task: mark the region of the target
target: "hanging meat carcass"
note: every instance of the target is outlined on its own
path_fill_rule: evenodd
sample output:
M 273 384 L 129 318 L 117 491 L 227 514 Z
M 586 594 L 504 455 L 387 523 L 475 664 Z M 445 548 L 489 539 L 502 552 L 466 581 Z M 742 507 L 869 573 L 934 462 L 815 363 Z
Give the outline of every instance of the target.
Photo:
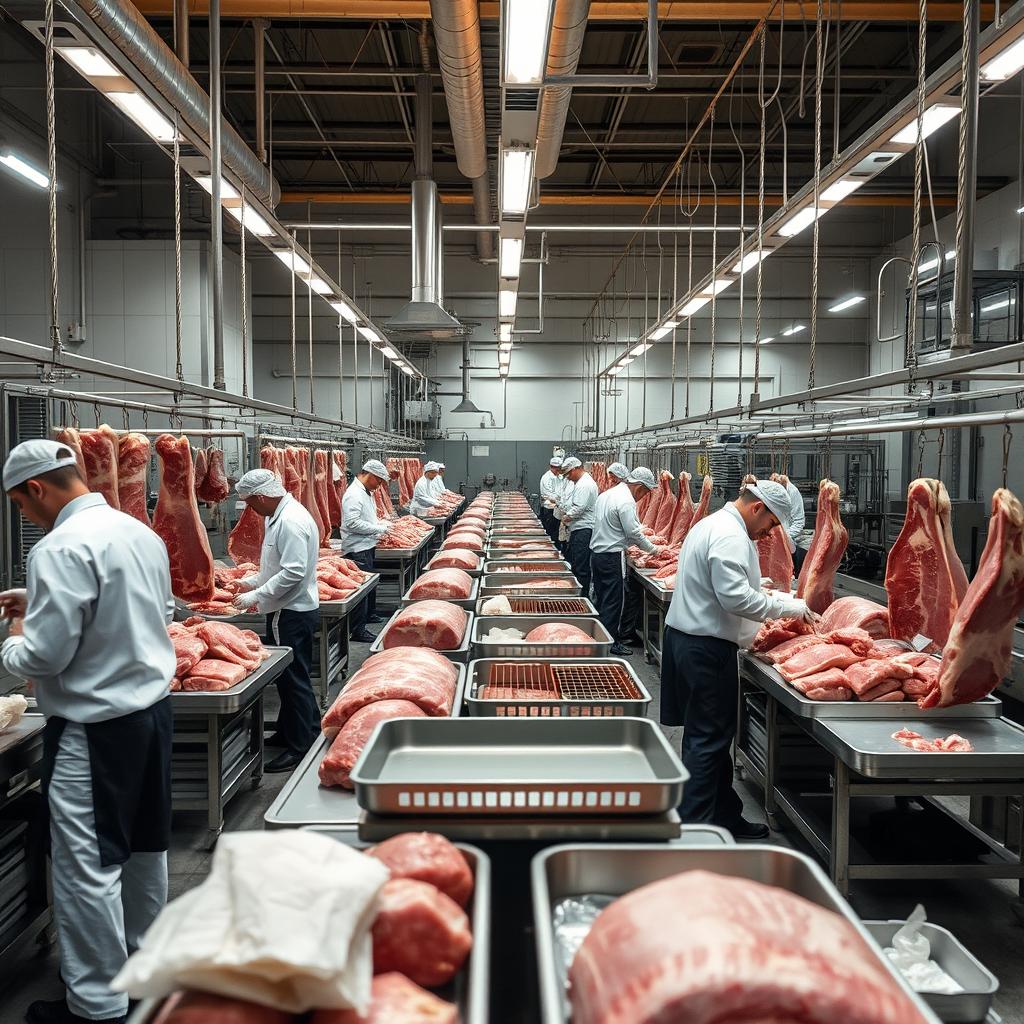
M 247 505 L 228 538 L 228 553 L 235 565 L 246 563 L 259 564 L 265 528 L 264 517 Z M 264 445 L 260 451 L 261 468 L 268 469 L 284 481 L 284 453 L 271 445 Z
M 699 500 L 689 524 L 688 532 L 708 514 L 713 490 L 713 477 L 709 474 L 704 476 Z
M 329 467 L 328 463 L 329 453 L 319 448 L 314 454 L 314 492 L 320 519 L 324 528 L 324 536 L 329 537 L 331 530 L 331 519 L 329 497 L 328 491 L 329 487 L 328 479 Z
M 54 439 L 70 448 L 74 454 L 83 482 L 87 482 L 88 476 L 82 449 L 82 444 L 80 431 L 73 427 L 65 427 L 58 431 Z
M 800 573 L 797 595 L 806 601 L 811 610 L 820 614 L 832 603 L 834 578 L 848 543 L 848 533 L 841 520 L 839 506 L 840 493 L 838 485 L 824 478 L 819 485 L 818 503 L 814 534 L 811 544 Z
M 95 430 L 82 431 L 80 435 L 82 452 L 86 470 L 86 482 L 90 490 L 102 494 L 109 505 L 116 510 L 120 508 L 118 493 L 118 458 L 119 440 L 117 434 L 105 424 Z
M 677 510 L 678 504 L 676 497 L 672 490 L 671 483 L 673 476 L 665 471 L 662 475 L 666 492 L 657 511 L 656 519 L 652 524 L 654 535 L 667 539 L 670 537 L 675 514 Z M 664 480 L 667 473 L 668 479 Z
M 149 462 L 151 450 L 149 440 L 141 433 L 129 432 L 120 436 L 118 447 L 118 498 L 120 509 L 147 525 L 151 525 L 147 507 Z
M 771 530 L 769 534 L 757 541 L 757 545 L 761 576 L 770 579 L 776 589 L 788 592 L 792 584 L 794 565 L 790 548 L 790 539 L 781 525 Z
M 290 446 L 283 450 L 282 462 L 283 480 L 285 488 L 294 499 L 302 503 L 303 499 L 303 478 L 302 469 L 306 455 L 303 449 Z
M 198 488 L 198 499 L 209 504 L 217 504 L 225 500 L 230 495 L 230 487 L 225 468 L 224 453 L 222 449 L 211 445 L 206 450 L 206 472 Z
M 195 479 L 195 492 L 198 500 L 202 500 L 200 493 L 208 468 L 207 450 L 200 448 L 194 448 L 192 451 L 193 467 Z
M 695 510 L 692 500 L 690 489 L 691 474 L 682 470 L 677 481 L 678 494 L 669 542 L 670 546 L 675 547 L 681 545 L 692 523 Z
M 674 505 L 675 497 L 671 490 L 672 474 L 666 470 L 662 470 L 659 476 L 659 486 L 653 493 L 642 518 L 642 524 L 656 533 L 655 526 L 659 519 L 661 509 L 664 503 L 668 502 Z
M 320 546 L 326 546 L 327 536 L 327 529 L 321 516 L 316 495 L 315 476 L 315 468 L 312 463 L 313 456 L 311 451 L 297 448 L 288 450 L 297 452 L 296 461 L 296 468 L 299 475 L 301 502 L 310 514 L 317 528 Z

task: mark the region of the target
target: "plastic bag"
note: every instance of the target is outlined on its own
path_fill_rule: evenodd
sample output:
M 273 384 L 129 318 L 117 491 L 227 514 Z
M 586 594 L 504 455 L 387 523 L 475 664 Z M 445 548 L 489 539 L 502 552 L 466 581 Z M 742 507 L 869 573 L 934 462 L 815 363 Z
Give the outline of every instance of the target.
M 28 705 L 26 698 L 21 693 L 4 696 L 0 696 L 0 733 L 18 724 L 27 709 Z
M 916 992 L 923 993 L 956 994 L 964 989 L 934 961 L 930 959 L 931 950 L 929 940 L 921 931 L 921 925 L 927 920 L 924 907 L 919 904 L 909 916 L 906 922 L 893 936 L 892 945 L 884 949 L 885 954 Z
M 493 642 L 522 640 L 525 635 L 522 631 L 514 628 L 503 628 L 493 627 L 488 632 L 484 638 L 485 641 Z
M 587 894 L 564 899 L 554 906 L 552 913 L 553 929 L 559 966 L 566 976 L 577 953 L 599 914 L 614 901 L 615 897 L 597 894 Z
M 498 596 L 486 599 L 481 607 L 481 615 L 508 615 L 512 613 L 511 605 L 507 597 L 503 596 Z

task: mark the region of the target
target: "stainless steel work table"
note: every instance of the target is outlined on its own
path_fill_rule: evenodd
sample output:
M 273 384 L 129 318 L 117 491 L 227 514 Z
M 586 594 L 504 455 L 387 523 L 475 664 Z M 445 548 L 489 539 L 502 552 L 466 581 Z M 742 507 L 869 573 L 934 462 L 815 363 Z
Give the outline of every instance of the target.
M 380 578 L 379 573 L 374 573 L 346 598 L 332 601 L 321 601 L 319 606 L 320 624 L 315 640 L 314 664 L 318 666 L 313 677 L 313 687 L 323 710 L 328 706 L 331 688 L 343 677 L 349 662 L 349 617 L 378 586 Z
M 206 811 L 211 846 L 223 828 L 225 806 L 248 780 L 254 789 L 262 781 L 264 748 L 264 690 L 291 662 L 293 655 L 291 648 L 267 647 L 271 656 L 241 682 L 228 690 L 211 692 L 195 691 L 178 691 L 171 694 L 174 722 L 172 745 L 172 807 L 180 811 Z
M 661 666 L 666 614 L 673 593 L 654 580 L 652 570 L 643 570 L 631 565 L 629 571 L 639 583 L 643 594 L 641 629 L 645 661 Z
M 394 585 L 395 608 L 399 605 L 400 600 L 421 570 L 428 553 L 428 547 L 435 533 L 432 527 L 413 548 L 377 548 L 374 555 L 375 571 L 379 577 L 378 595 L 383 597 L 383 590 L 388 589 L 388 598 Z
M 1018 796 L 1024 793 L 1024 729 L 1000 716 L 1001 702 L 994 698 L 963 707 L 922 711 L 913 703 L 808 702 L 784 682 L 771 667 L 743 651 L 739 655 L 739 718 L 736 747 L 738 765 L 763 789 L 765 811 L 773 824 L 781 815 L 795 827 L 828 866 L 833 882 L 845 896 L 853 879 L 1016 878 L 1024 891 L 1024 865 L 1020 856 L 990 838 L 939 798 L 986 795 Z M 904 725 L 929 738 L 957 733 L 972 741 L 976 752 L 931 754 L 907 749 L 891 738 Z M 912 798 L 922 807 L 919 813 L 908 808 Z

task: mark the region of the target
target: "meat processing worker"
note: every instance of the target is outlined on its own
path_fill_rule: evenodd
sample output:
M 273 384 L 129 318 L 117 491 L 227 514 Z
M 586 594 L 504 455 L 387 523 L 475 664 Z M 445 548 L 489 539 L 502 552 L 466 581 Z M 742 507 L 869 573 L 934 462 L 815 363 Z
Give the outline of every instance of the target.
M 540 517 L 542 525 L 553 543 L 557 543 L 558 535 L 558 524 L 553 512 L 561 485 L 560 473 L 563 461 L 560 456 L 553 456 L 550 460 L 548 469 L 541 478 L 539 487 L 540 503 Z
M 436 504 L 436 497 L 434 493 L 434 482 L 438 477 L 438 466 L 436 462 L 429 461 L 424 466 L 423 473 L 415 485 L 409 511 L 412 515 L 423 516 Z
M 563 471 L 573 486 L 571 492 L 560 499 L 558 507 L 562 514 L 562 524 L 569 531 L 566 552 L 573 573 L 580 582 L 582 595 L 585 599 L 589 595 L 591 579 L 590 547 L 595 517 L 595 508 L 599 494 L 597 485 L 592 476 L 586 471 L 578 458 L 571 457 L 563 462 Z
M 266 764 L 265 771 L 273 773 L 293 770 L 319 734 L 320 715 L 311 680 L 314 635 L 319 625 L 319 601 L 316 571 L 319 548 L 319 531 L 308 509 L 286 492 L 283 482 L 269 469 L 255 469 L 245 473 L 235 486 L 240 499 L 266 520 L 258 573 L 238 581 L 239 592 L 232 603 L 241 610 L 255 610 L 266 614 L 266 644 L 291 648 L 294 657 L 275 682 L 281 700 L 276 731 L 268 743 L 285 749 Z
M 27 589 L 0 594 L 0 607 L 12 623 L 0 657 L 7 672 L 33 682 L 38 706 L 45 716 L 42 771 L 51 840 L 53 901 L 65 998 L 31 1003 L 24 1018 L 31 1024 L 70 1024 L 81 1021 L 124 1022 L 128 1007 L 127 996 L 110 990 L 110 984 L 167 900 L 167 852 L 171 825 L 171 753 L 172 717 L 168 687 L 177 663 L 167 628 L 174 613 L 167 550 L 157 534 L 136 519 L 109 506 L 102 495 L 90 492 L 80 476 L 72 450 L 56 442 L 39 438 L 19 444 L 11 452 L 3 469 L 3 487 L 23 518 L 47 531 L 27 555 Z
M 388 524 L 378 518 L 373 493 L 377 488 L 388 484 L 389 472 L 379 460 L 368 460 L 343 495 L 341 533 L 345 557 L 353 561 L 366 572 L 374 572 L 376 542 L 388 532 Z M 372 643 L 376 638 L 366 627 L 367 623 L 377 623 L 382 621 L 375 612 L 375 593 L 371 592 L 362 604 L 350 616 L 352 639 L 361 643 Z
M 658 549 L 645 535 L 636 511 L 636 500 L 656 489 L 657 482 L 653 473 L 647 467 L 638 467 L 623 480 L 599 495 L 594 510 L 594 525 L 590 545 L 595 604 L 602 624 L 616 641 L 611 648 L 611 654 L 628 657 L 633 651 L 622 641 L 621 627 L 626 571 L 625 550 L 635 544 L 650 553 Z M 626 469 L 620 464 L 613 464 L 620 469 Z
M 433 497 L 437 498 L 444 494 L 446 487 L 443 477 L 444 471 L 446 467 L 442 462 L 435 462 L 436 474 L 432 482 L 431 493 Z
M 609 478 L 609 487 L 614 487 L 621 483 L 626 481 L 630 473 L 629 469 L 623 464 L 619 462 L 614 462 L 607 467 L 606 472 Z
M 790 539 L 793 550 L 794 572 L 798 577 L 809 547 L 810 533 L 805 528 L 806 521 L 804 499 L 798 488 L 793 484 L 788 476 L 781 476 L 779 482 L 783 483 L 790 499 L 791 513 L 789 523 L 783 525 Z
M 751 643 L 760 622 L 778 617 L 816 618 L 803 600 L 778 591 L 762 591 L 756 541 L 791 518 L 790 500 L 783 485 L 766 479 L 745 485 L 738 498 L 692 527 L 681 550 L 675 588 L 666 619 L 661 676 L 661 723 L 683 727 L 682 760 L 690 774 L 679 811 L 683 823 L 710 823 L 729 829 L 737 839 L 766 839 L 768 826 L 743 820 L 741 799 L 733 787 L 733 767 L 730 750 L 737 726 L 738 676 L 737 651 Z

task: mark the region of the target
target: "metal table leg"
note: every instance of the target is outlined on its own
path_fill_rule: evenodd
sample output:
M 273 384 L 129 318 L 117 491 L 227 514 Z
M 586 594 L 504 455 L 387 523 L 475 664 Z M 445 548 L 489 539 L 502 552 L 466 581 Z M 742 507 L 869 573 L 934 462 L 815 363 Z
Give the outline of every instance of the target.
M 778 807 L 776 797 L 776 786 L 778 758 L 778 741 L 779 729 L 777 701 L 769 695 L 766 701 L 766 747 L 764 797 L 764 804 L 766 815 L 772 827 L 776 826 L 778 815 Z
M 212 848 L 223 827 L 222 777 L 223 773 L 223 729 L 224 717 L 211 713 L 207 718 L 207 810 L 209 837 L 209 848 Z
M 838 758 L 834 759 L 834 769 L 831 846 L 829 860 L 830 874 L 834 883 L 841 895 L 845 898 L 849 891 L 850 806 L 850 776 L 848 767 Z
M 254 791 L 261 785 L 264 769 L 264 696 L 261 692 L 252 709 L 251 734 L 251 749 L 255 757 L 251 775 L 251 787 Z
M 652 643 L 650 639 L 651 627 L 651 596 L 645 588 L 642 591 L 643 596 L 642 600 L 643 638 L 645 662 L 650 665 L 655 661 Z

